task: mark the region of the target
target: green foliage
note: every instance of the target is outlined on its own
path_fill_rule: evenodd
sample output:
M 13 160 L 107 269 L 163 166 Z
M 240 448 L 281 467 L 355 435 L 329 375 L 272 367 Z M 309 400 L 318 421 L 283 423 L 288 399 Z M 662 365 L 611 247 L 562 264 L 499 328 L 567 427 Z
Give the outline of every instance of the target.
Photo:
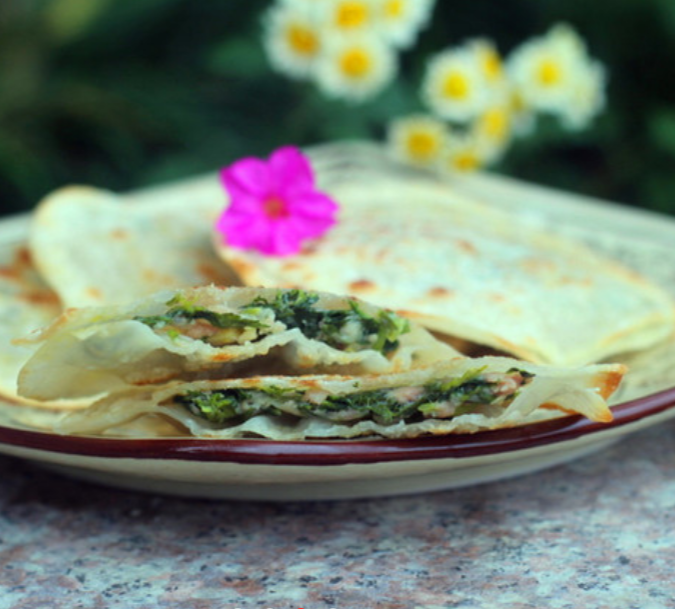
M 436 2 L 435 18 L 414 49 L 403 54 L 400 78 L 376 99 L 357 106 L 324 98 L 312 85 L 292 81 L 271 71 L 262 47 L 260 17 L 270 3 L 262 0 L 194 2 L 181 0 L 1 0 L 0 17 L 0 213 L 29 209 L 48 191 L 68 183 L 87 183 L 115 190 L 125 190 L 213 170 L 243 155 L 267 155 L 272 148 L 288 143 L 308 145 L 329 140 L 381 137 L 390 118 L 421 109 L 417 90 L 426 56 L 473 36 L 491 37 L 503 52 L 560 21 L 570 22 L 588 42 L 590 52 L 609 68 L 608 110 L 589 130 L 574 134 L 546 123 L 533 137 L 520 141 L 496 170 L 532 181 L 675 214 L 675 93 L 667 69 L 675 60 L 675 4 L 670 0 L 618 0 L 590 3 L 585 0 L 549 0 L 541 3 L 522 0 L 477 0 L 467 3 Z

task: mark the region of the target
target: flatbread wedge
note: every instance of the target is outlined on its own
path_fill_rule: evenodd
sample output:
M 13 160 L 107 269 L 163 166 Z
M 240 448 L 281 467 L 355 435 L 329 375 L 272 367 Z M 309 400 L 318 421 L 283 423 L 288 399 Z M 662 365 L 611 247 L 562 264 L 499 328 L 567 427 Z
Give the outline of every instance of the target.
M 67 186 L 52 193 L 39 202 L 31 218 L 28 243 L 35 266 L 44 280 L 58 296 L 64 307 L 102 306 L 132 302 L 161 290 L 212 284 L 230 285 L 237 279 L 215 254 L 211 245 L 210 228 L 215 220 L 219 204 L 217 188 L 215 198 L 206 199 L 175 189 L 179 194 L 161 191 L 153 197 L 119 195 L 97 188 L 82 186 Z
M 34 353 L 37 347 L 30 344 L 14 344 L 13 340 L 18 336 L 25 335 L 49 324 L 60 314 L 61 308 L 58 297 L 42 280 L 34 267 L 30 253 L 22 241 L 3 243 L 0 247 L 0 399 L 13 405 L 36 406 L 57 409 L 85 407 L 86 402 L 57 399 L 52 402 L 37 402 L 18 395 L 17 379 L 19 372 Z
M 669 294 L 631 270 L 577 242 L 551 234 L 524 218 L 457 194 L 450 183 L 388 163 L 377 149 L 338 145 L 316 150 L 313 155 L 319 183 L 342 206 L 336 227 L 295 256 L 273 257 L 228 246 L 227 237 L 214 231 L 215 248 L 246 285 L 291 286 L 355 295 L 376 304 L 385 305 L 441 334 L 481 344 L 535 363 L 578 365 L 606 360 L 620 353 L 640 350 L 667 338 L 675 328 L 675 307 Z
M 625 371 L 622 365 L 597 365 L 568 369 L 530 364 L 503 357 L 466 358 L 459 357 L 405 372 L 359 376 L 347 375 L 263 376 L 237 379 L 176 382 L 160 387 L 139 388 L 105 397 L 87 409 L 68 414 L 56 423 L 54 431 L 64 434 L 119 436 L 132 435 L 142 428 L 144 435 L 164 435 L 168 425 L 177 435 L 225 439 L 259 437 L 275 440 L 342 439 L 366 437 L 402 438 L 472 432 L 517 426 L 568 414 L 581 414 L 596 421 L 607 422 L 613 418 L 606 400 L 617 387 Z
M 288 289 L 202 286 L 195 288 L 164 291 L 126 305 L 68 309 L 50 326 L 27 340 L 40 345 L 19 373 L 19 392 L 25 397 L 40 400 L 79 398 L 122 390 L 132 385 L 161 384 L 173 379 L 190 380 L 212 377 L 225 378 L 275 372 L 292 375 L 314 372 L 377 373 L 405 370 L 457 355 L 451 348 L 435 339 L 423 328 L 389 311 L 350 297 Z

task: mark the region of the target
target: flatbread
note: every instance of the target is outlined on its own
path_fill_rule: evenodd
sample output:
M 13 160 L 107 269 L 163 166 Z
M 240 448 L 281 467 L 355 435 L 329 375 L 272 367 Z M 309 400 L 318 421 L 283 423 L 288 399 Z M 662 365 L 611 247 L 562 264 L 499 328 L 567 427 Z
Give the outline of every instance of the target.
M 0 245 L 0 398 L 14 404 L 39 405 L 33 400 L 18 396 L 17 379 L 19 371 L 32 356 L 36 349 L 35 345 L 26 344 L 20 345 L 12 341 L 19 336 L 26 335 L 51 323 L 61 312 L 58 296 L 44 283 L 34 268 L 29 252 L 24 243 L 14 242 Z M 38 404 L 48 408 L 61 408 L 80 407 L 82 403 L 55 399 L 54 403 Z
M 211 284 L 229 285 L 238 280 L 214 253 L 210 240 L 211 227 L 222 204 L 217 197 L 205 200 L 198 197 L 159 197 L 155 205 L 141 204 L 142 197 L 127 197 L 91 187 L 69 186 L 56 191 L 44 199 L 35 209 L 30 225 L 29 248 L 36 267 L 44 280 L 60 298 L 64 307 L 77 307 L 119 304 L 133 301 L 161 290 Z
M 523 223 L 519 218 L 475 200 L 459 197 L 447 182 L 391 164 L 371 149 L 337 145 L 315 150 L 313 156 L 320 184 L 342 205 L 337 226 L 322 238 L 307 245 L 298 256 L 266 257 L 256 252 L 230 248 L 221 234 L 214 233 L 215 248 L 246 285 L 291 286 L 355 295 L 379 305 L 386 305 L 440 333 L 485 345 L 532 362 L 571 366 L 600 361 L 623 352 L 643 349 L 667 337 L 675 327 L 675 307 L 669 295 L 634 272 L 576 242 L 566 240 Z
M 277 440 L 303 440 L 321 438 L 354 438 L 368 436 L 399 438 L 474 432 L 516 426 L 574 413 L 582 414 L 596 421 L 606 422 L 613 419 L 605 401 L 616 388 L 625 370 L 622 365 L 598 365 L 572 369 L 559 369 L 518 362 L 510 358 L 487 357 L 475 359 L 459 357 L 403 373 L 357 376 L 345 375 L 276 376 L 174 383 L 157 388 L 144 388 L 116 394 L 102 399 L 88 409 L 70 414 L 56 422 L 54 431 L 65 434 L 121 436 L 136 435 L 139 427 L 152 437 L 153 425 L 162 436 L 168 427 L 185 436 L 225 439 L 259 437 Z
M 13 244 L 3 245 L 0 267 L 0 357 L 0 395 L 6 399 L 17 399 L 16 380 L 18 372 L 32 354 L 35 349 L 29 346 L 18 346 L 11 343 L 18 334 L 26 334 L 50 323 L 61 312 L 58 297 L 41 280 L 35 271 L 27 249 L 21 243 Z
M 206 286 L 161 292 L 127 305 L 68 309 L 51 325 L 28 339 L 40 346 L 19 373 L 19 390 L 22 396 L 38 400 L 83 398 L 123 390 L 132 385 L 163 384 L 173 379 L 222 378 L 277 372 L 291 375 L 338 371 L 355 374 L 407 370 L 459 354 L 420 327 L 392 313 L 353 298 L 292 290 Z

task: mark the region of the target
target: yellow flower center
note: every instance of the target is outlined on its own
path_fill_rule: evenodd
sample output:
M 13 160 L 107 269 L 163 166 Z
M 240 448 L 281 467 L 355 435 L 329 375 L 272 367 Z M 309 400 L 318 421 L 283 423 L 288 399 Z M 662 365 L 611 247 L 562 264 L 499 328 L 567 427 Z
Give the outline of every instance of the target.
M 553 86 L 559 83 L 562 77 L 562 71 L 559 64 L 550 59 L 545 59 L 539 65 L 537 71 L 537 75 L 540 83 L 545 86 Z
M 487 78 L 492 81 L 496 80 L 502 75 L 502 63 L 498 54 L 491 49 L 484 52 L 483 65 L 484 72 Z
M 465 172 L 476 170 L 480 165 L 480 161 L 476 155 L 469 151 L 465 151 L 457 154 L 453 157 L 452 162 L 454 168 L 460 171 L 467 171 Z
M 495 140 L 503 140 L 508 133 L 509 123 L 509 118 L 507 113 L 504 109 L 496 108 L 487 111 L 482 117 L 481 122 L 483 132 Z
M 273 219 L 278 219 L 288 217 L 289 213 L 286 203 L 282 199 L 273 196 L 265 200 L 262 205 L 263 211 L 268 218 Z
M 519 114 L 525 111 L 527 107 L 527 105 L 521 94 L 516 91 L 511 93 L 509 102 L 511 113 Z
M 319 42 L 317 37 L 312 30 L 304 26 L 297 24 L 292 24 L 287 31 L 288 40 L 290 47 L 300 55 L 311 56 L 316 55 L 318 50 Z
M 420 160 L 428 160 L 434 156 L 438 149 L 438 140 L 430 133 L 417 132 L 410 135 L 407 142 L 408 151 L 411 157 Z
M 365 76 L 371 71 L 371 59 L 368 53 L 361 49 L 352 49 L 343 54 L 341 61 L 341 68 L 343 73 L 349 77 L 357 79 Z
M 390 19 L 396 19 L 400 18 L 403 14 L 403 0 L 390 0 L 384 4 L 384 12 L 386 17 Z
M 369 15 L 367 6 L 362 2 L 353 1 L 355 2 L 343 2 L 338 8 L 336 16 L 336 24 L 339 28 L 348 29 L 361 27 L 368 21 Z
M 444 95 L 449 98 L 461 100 L 467 97 L 470 89 L 468 80 L 465 75 L 455 72 L 448 75 L 444 82 L 443 89 Z

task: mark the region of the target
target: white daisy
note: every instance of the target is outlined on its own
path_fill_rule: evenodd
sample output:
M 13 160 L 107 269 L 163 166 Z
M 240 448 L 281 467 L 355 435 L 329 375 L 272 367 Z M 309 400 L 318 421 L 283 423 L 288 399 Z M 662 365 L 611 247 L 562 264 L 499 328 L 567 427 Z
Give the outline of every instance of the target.
M 395 53 L 376 34 L 365 34 L 346 36 L 333 36 L 326 41 L 325 49 L 317 63 L 315 76 L 320 87 L 325 93 L 334 97 L 358 101 L 362 101 L 379 93 L 394 77 L 397 67 Z
M 312 14 L 312 10 L 303 10 L 300 4 L 296 3 L 284 3 L 274 6 L 266 13 L 264 21 L 264 45 L 269 59 L 274 68 L 286 75 L 296 78 L 306 78 L 310 76 L 313 70 L 315 62 L 322 48 L 322 37 Z
M 468 41 L 464 46 L 475 55 L 485 80 L 489 86 L 497 88 L 502 88 L 505 81 L 505 72 L 501 55 L 492 41 L 481 38 Z
M 584 43 L 572 29 L 566 26 L 557 26 L 544 36 L 526 42 L 514 50 L 508 61 L 508 70 L 512 80 L 523 103 L 537 110 L 552 113 L 562 117 L 575 116 L 576 110 L 573 106 L 580 103 L 580 99 L 588 98 L 584 104 L 587 108 L 596 107 L 601 97 L 598 92 L 591 94 L 592 85 L 601 85 L 598 69 L 590 68 L 591 61 L 588 57 Z M 592 97 L 597 102 L 590 102 Z M 576 118 L 570 120 L 575 123 Z
M 315 0 L 319 5 L 319 11 L 321 26 L 330 32 L 344 35 L 349 34 L 372 31 L 375 24 L 376 13 L 375 0 Z
M 513 121 L 514 117 L 508 100 L 502 103 L 496 104 L 486 109 L 471 125 L 471 131 L 480 146 L 482 159 L 487 162 L 492 163 L 501 158 L 511 142 L 514 126 Z
M 532 134 L 536 126 L 537 115 L 534 109 L 524 101 L 520 93 L 516 87 L 512 86 L 508 88 L 508 104 L 510 108 L 512 129 L 512 135 L 519 137 L 524 137 Z
M 377 24 L 378 28 L 387 41 L 399 48 L 408 48 L 415 42 L 418 32 L 427 24 L 434 7 L 435 0 L 376 0 L 375 4 Z
M 588 53 L 586 45 L 584 41 L 576 31 L 570 26 L 564 23 L 560 23 L 553 26 L 546 35 L 547 38 L 553 46 L 570 53 L 580 58 L 587 57 Z
M 443 173 L 464 172 L 469 172 L 477 170 L 484 166 L 488 161 L 488 157 L 483 142 L 472 133 L 461 131 L 455 129 L 450 132 L 445 149 L 442 154 L 439 168 Z
M 447 130 L 445 123 L 429 115 L 420 114 L 396 119 L 389 125 L 388 134 L 388 148 L 394 157 L 409 164 L 422 167 L 434 167 L 439 163 L 442 152 L 446 146 Z
M 508 61 L 511 78 L 517 88 L 519 96 L 523 103 L 536 109 L 556 112 L 566 104 L 568 87 L 572 76 L 573 65 L 568 54 L 561 55 L 547 44 L 545 39 L 538 38 L 525 42 L 513 51 Z
M 599 62 L 589 61 L 579 71 L 571 92 L 571 102 L 567 108 L 567 111 L 562 113 L 561 118 L 563 122 L 569 129 L 576 130 L 585 127 L 604 108 L 606 101 L 605 93 L 607 76 L 604 68 Z
M 468 48 L 460 47 L 444 51 L 432 57 L 428 64 L 422 85 L 422 95 L 428 106 L 439 116 L 446 119 L 456 121 L 466 121 L 474 118 L 486 108 L 490 99 L 490 92 L 486 84 L 482 66 L 478 60 L 477 55 Z

